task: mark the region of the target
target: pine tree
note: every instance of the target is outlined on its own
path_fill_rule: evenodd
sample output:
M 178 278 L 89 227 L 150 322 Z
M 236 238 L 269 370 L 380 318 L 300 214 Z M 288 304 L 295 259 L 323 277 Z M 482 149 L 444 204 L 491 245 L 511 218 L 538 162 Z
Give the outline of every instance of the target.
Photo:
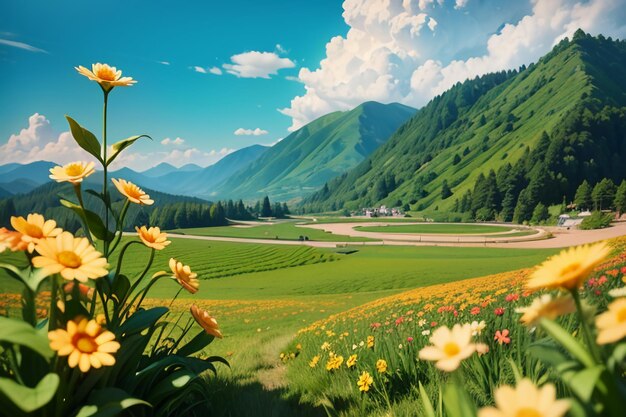
M 620 185 L 617 189 L 615 197 L 613 204 L 615 208 L 619 215 L 620 215 L 626 212 L 626 180 L 623 180 Z
M 272 217 L 272 210 L 269 198 L 268 196 L 265 196 L 263 200 L 262 205 L 260 216 L 261 217 Z
M 513 221 L 520 224 L 526 221 L 531 219 L 533 211 L 532 198 L 531 198 L 529 189 L 526 188 L 521 191 L 514 212 L 513 217 Z
M 447 180 L 444 180 L 442 184 L 441 194 L 441 198 L 444 200 L 448 198 L 453 194 L 448 184 Z
M 616 188 L 612 180 L 605 178 L 595 185 L 592 192 L 592 197 L 594 205 L 595 210 L 610 209 L 615 198 Z
M 548 219 L 549 217 L 549 213 L 548 209 L 544 204 L 540 203 L 538 203 L 534 210 L 532 215 L 531 222 L 534 224 L 538 224 Z
M 580 185 L 576 191 L 575 195 L 574 202 L 578 210 L 588 210 L 592 208 L 593 201 L 592 196 L 592 190 L 588 182 L 585 179 Z

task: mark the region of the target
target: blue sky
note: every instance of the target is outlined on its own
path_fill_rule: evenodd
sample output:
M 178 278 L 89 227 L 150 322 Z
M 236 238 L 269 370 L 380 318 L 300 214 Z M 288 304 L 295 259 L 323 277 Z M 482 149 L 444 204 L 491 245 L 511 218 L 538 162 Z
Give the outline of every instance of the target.
M 2 2 L 0 10 L 0 114 L 0 162 L 48 158 L 62 163 L 75 155 L 67 140 L 65 114 L 69 114 L 94 132 L 100 132 L 101 94 L 97 86 L 76 73 L 73 66 L 104 62 L 114 65 L 139 81 L 134 87 L 115 89 L 110 98 L 110 141 L 145 132 L 155 139 L 141 144 L 121 162 L 142 170 L 163 160 L 179 165 L 192 161 L 206 166 L 232 150 L 256 143 L 270 144 L 313 119 L 334 110 L 347 110 L 366 100 L 395 101 L 418 107 L 456 82 L 488 72 L 525 65 L 546 53 L 558 40 L 581 27 L 589 32 L 624 37 L 625 7 L 622 0 L 395 0 L 299 1 L 109 1 L 103 10 L 92 3 L 75 1 L 55 2 L 39 0 Z

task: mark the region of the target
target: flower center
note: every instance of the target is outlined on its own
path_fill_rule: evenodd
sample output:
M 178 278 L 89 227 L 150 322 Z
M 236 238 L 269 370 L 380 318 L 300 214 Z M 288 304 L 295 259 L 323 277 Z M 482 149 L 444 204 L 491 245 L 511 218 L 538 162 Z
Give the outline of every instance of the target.
M 129 196 L 132 198 L 138 199 L 140 198 L 142 194 L 137 187 L 127 187 L 125 190 L 128 196 Z
M 66 167 L 66 174 L 69 176 L 80 176 L 83 172 L 83 168 L 81 165 L 75 164 L 69 165 L 71 166 Z
M 115 72 L 113 72 L 111 68 L 105 67 L 101 67 L 103 68 L 100 68 L 96 75 L 99 78 L 106 81 L 114 81 L 115 79 Z
M 98 346 L 94 339 L 90 337 L 82 337 L 78 336 L 80 337 L 75 341 L 75 345 L 77 349 L 84 353 L 91 353 L 97 351 Z
M 68 268 L 78 268 L 81 264 L 81 258 L 75 253 L 71 251 L 63 251 L 58 254 L 57 258 L 59 263 Z
M 520 408 L 515 415 L 517 417 L 542 417 L 542 414 L 537 411 L 537 410 L 530 408 Z
M 625 307 L 618 310 L 617 315 L 617 320 L 619 323 L 623 323 L 626 322 L 626 307 Z
M 453 342 L 449 342 L 444 346 L 443 350 L 446 355 L 451 357 L 457 355 L 460 351 L 459 345 Z
M 35 225 L 29 223 L 25 225 L 25 234 L 31 237 L 38 239 L 43 237 L 43 232 L 41 228 Z

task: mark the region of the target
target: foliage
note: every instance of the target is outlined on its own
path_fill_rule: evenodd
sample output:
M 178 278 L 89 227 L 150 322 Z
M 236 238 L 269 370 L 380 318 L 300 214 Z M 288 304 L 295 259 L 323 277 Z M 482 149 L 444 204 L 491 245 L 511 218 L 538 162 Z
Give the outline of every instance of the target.
M 613 219 L 611 213 L 606 213 L 599 211 L 595 211 L 589 216 L 584 218 L 579 227 L 580 229 L 585 230 L 599 229 L 608 227 Z
M 153 203 L 145 194 L 127 185 L 118 190 L 124 197 L 121 207 L 114 204 L 106 182 L 109 164 L 123 151 L 144 135 L 132 136 L 107 147 L 106 129 L 107 99 L 113 87 L 109 81 L 98 79 L 104 95 L 103 144 L 89 131 L 68 117 L 73 136 L 79 146 L 100 162 L 104 171 L 102 192 L 82 189 L 82 180 L 93 173 L 93 164 L 77 163 L 55 168 L 53 178 L 59 182 L 70 181 L 76 199 L 61 198 L 61 204 L 75 215 L 82 228 L 83 237 L 55 228 L 56 222 L 36 214 L 23 218 L 11 217 L 11 223 L 16 231 L 0 230 L 0 250 L 24 251 L 27 263 L 1 263 L 0 267 L 13 279 L 22 284 L 21 317 L 0 317 L 0 407 L 11 416 L 111 416 L 123 414 L 165 416 L 191 412 L 208 397 L 198 386 L 205 371 L 216 371 L 215 362 L 227 363 L 222 357 L 196 357 L 220 334 L 216 324 L 208 325 L 206 313 L 170 322 L 167 307 L 159 306 L 145 308 L 143 301 L 154 285 L 165 277 L 173 277 L 185 288 L 190 289 L 196 275 L 172 267 L 171 274 L 161 271 L 147 277 L 156 253 L 170 244 L 158 228 L 140 231 L 140 240 L 129 240 L 119 247 L 130 202 L 140 205 Z M 136 274 L 128 274 L 123 268 L 125 254 L 132 245 L 142 245 L 148 263 Z M 103 216 L 98 215 L 84 205 L 85 194 L 99 200 L 103 207 Z M 44 287 L 49 287 L 49 305 L 43 313 L 37 309 L 37 298 Z M 114 255 L 118 258 L 113 269 L 108 264 Z M 204 330 L 194 330 L 194 319 Z M 131 85 L 124 78 L 117 85 Z M 96 74 L 101 63 L 92 66 Z

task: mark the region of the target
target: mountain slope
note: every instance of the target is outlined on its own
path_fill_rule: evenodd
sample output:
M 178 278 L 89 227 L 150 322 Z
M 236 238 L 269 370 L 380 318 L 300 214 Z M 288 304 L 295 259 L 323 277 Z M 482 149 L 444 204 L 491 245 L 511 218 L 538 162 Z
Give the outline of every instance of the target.
M 491 74 L 456 85 L 421 109 L 382 146 L 352 171 L 331 181 L 328 185 L 306 199 L 305 208 L 313 211 L 337 209 L 344 207 L 352 209 L 379 204 L 408 205 L 415 210 L 431 210 L 450 211 L 458 208 L 460 197 L 473 190 L 480 176 L 516 165 L 517 161 L 524 160 L 527 166 L 520 170 L 520 187 L 512 198 L 529 184 L 533 171 L 544 169 L 557 187 L 538 201 L 549 203 L 562 201 L 564 195 L 571 200 L 576 186 L 584 179 L 595 182 L 598 178 L 607 177 L 617 181 L 626 176 L 626 171 L 615 163 L 615 156 L 626 157 L 626 119 L 620 106 L 626 105 L 626 82 L 621 74 L 626 72 L 626 43 L 591 37 L 579 31 L 572 41 L 564 40 L 536 64 L 513 71 Z M 547 135 L 545 146 L 533 160 L 530 150 L 538 147 L 545 131 Z M 452 197 L 442 192 L 445 183 L 451 189 Z M 596 141 L 594 146 L 584 143 L 586 136 Z M 496 214 L 501 207 L 501 202 L 492 207 Z M 588 116 L 605 114 L 597 120 Z
M 298 197 L 322 185 L 330 179 L 354 167 L 387 140 L 390 135 L 416 111 L 412 108 L 396 103 L 386 105 L 374 102 L 367 102 L 350 111 L 332 113 L 317 119 L 293 133 L 271 148 L 247 168 L 239 172 L 220 185 L 218 195 L 222 197 L 255 198 L 267 195 L 274 199 L 283 200 Z

